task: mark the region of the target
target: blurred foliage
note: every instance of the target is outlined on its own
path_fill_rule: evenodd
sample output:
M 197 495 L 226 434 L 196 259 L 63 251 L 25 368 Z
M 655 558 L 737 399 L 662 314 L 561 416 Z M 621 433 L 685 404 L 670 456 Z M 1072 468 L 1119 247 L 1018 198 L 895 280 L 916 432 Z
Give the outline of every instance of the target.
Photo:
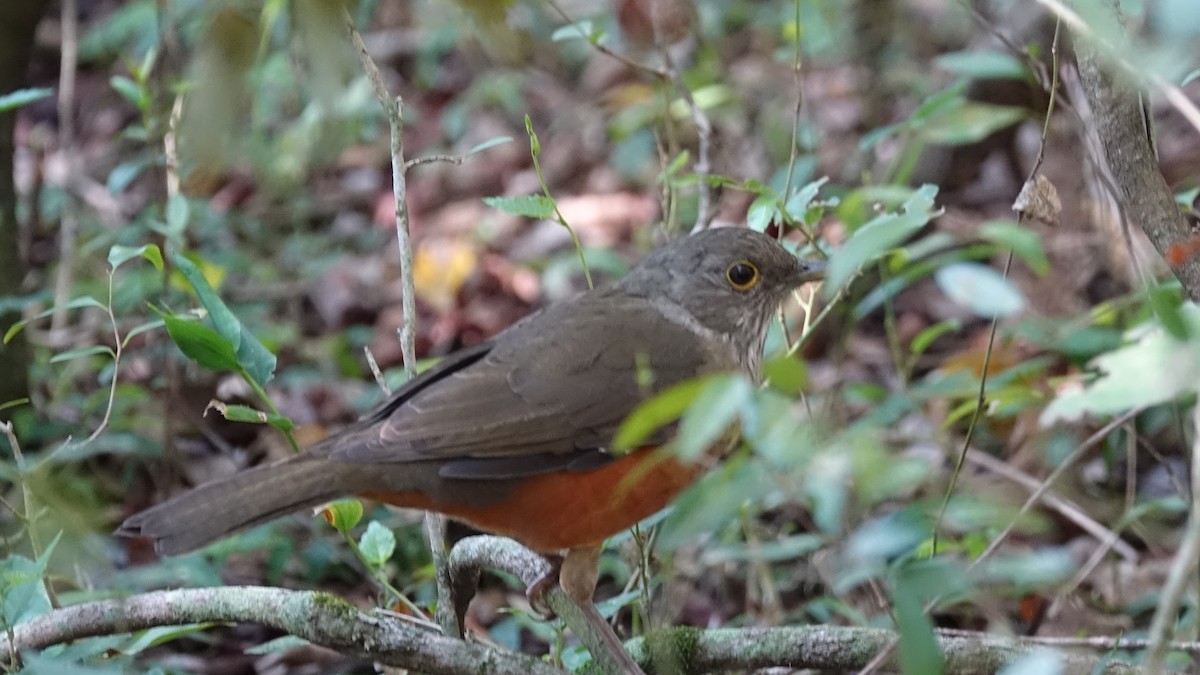
M 625 185 L 663 195 L 658 219 L 626 237 L 639 246 L 658 233 L 687 231 L 698 215 L 700 190 L 743 196 L 748 227 L 781 235 L 799 256 L 828 258 L 828 278 L 802 323 L 786 316 L 769 335 L 764 387 L 739 376 L 716 376 L 685 383 L 645 403 L 627 420 L 614 444 L 629 449 L 662 425 L 678 423 L 675 451 L 689 459 L 737 427 L 741 446 L 669 509 L 610 541 L 601 572 L 616 591 L 600 608 L 640 632 L 669 617 L 668 590 L 683 582 L 717 595 L 746 596 L 731 624 L 821 621 L 897 628 L 904 673 L 939 673 L 935 624 L 1017 626 L 1012 600 L 1062 592 L 1077 570 L 1059 519 L 1048 511 L 1020 509 L 1026 494 L 978 483 L 956 487 L 942 469 L 960 454 L 969 427 L 977 450 L 1001 456 L 1023 430 L 1026 471 L 1050 470 L 1087 435 L 1079 423 L 1142 409 L 1129 429 L 1183 448 L 1195 434 L 1181 423 L 1200 383 L 1200 315 L 1172 282 L 1104 298 L 1076 316 L 1040 317 L 997 261 L 1009 259 L 1037 278 L 1056 274 L 1040 229 L 990 216 L 966 233 L 939 228 L 946 191 L 936 184 L 914 185 L 921 156 L 932 146 L 969 147 L 1044 111 L 975 100 L 969 90 L 978 81 L 1038 82 L 1025 54 L 961 47 L 973 29 L 965 8 L 947 9 L 935 27 L 897 26 L 893 54 L 899 64 L 876 81 L 906 103 L 893 123 L 863 130 L 844 175 L 821 175 L 822 124 L 796 107 L 787 68 L 854 60 L 853 2 L 724 0 L 696 5 L 694 56 L 681 74 L 692 103 L 662 78 L 625 76 L 594 101 L 606 163 Z M 340 395 L 359 413 L 378 397 L 359 352 L 374 336 L 362 325 L 311 326 L 312 299 L 273 295 L 270 289 L 309 286 L 348 259 L 390 254 L 388 227 L 372 226 L 377 186 L 324 199 L 338 176 L 386 165 L 386 126 L 331 2 L 129 1 L 90 21 L 78 48 L 83 67 L 111 74 L 100 97 L 118 101 L 122 123 L 94 177 L 120 216 L 83 215 L 70 299 L 55 308 L 50 283 L 0 304 L 24 309 L 26 319 L 4 328 L 4 342 L 65 311 L 71 339 L 38 332 L 34 401 L 0 402 L 24 453 L 0 436 L 6 555 L 0 580 L 6 627 L 64 604 L 165 586 L 219 584 L 227 562 L 253 559 L 265 583 L 350 586 L 372 579 L 374 601 L 420 615 L 435 602 L 429 559 L 417 525 L 388 529 L 395 517 L 352 500 L 329 506 L 301 532 L 295 521 L 273 523 L 189 555 L 147 563 L 148 553 L 101 533 L 160 494 L 180 467 L 205 454 L 175 422 L 215 410 L 238 430 L 208 436 L 217 447 L 280 443 L 299 449 L 315 420 L 286 417 L 318 382 L 353 380 Z M 621 4 L 579 7 L 569 22 L 546 3 L 417 0 L 407 6 L 421 39 L 397 57 L 406 92 L 436 92 L 436 102 L 405 106 L 405 120 L 423 150 L 482 161 L 523 132 L 531 144 L 507 170 L 530 169 L 518 195 L 492 188 L 472 195 L 495 211 L 451 244 L 418 248 L 414 272 L 432 323 L 456 312 L 473 273 L 493 263 L 476 243 L 490 240 L 499 214 L 565 226 L 574 245 L 518 262 L 545 294 L 625 273 L 627 259 L 589 247 L 561 204 L 582 182 L 550 173 L 552 144 L 579 111 L 533 115 L 543 77 L 581 83 L 598 48 L 655 59 L 636 45 Z M 71 667 L 165 672 L 173 640 L 194 651 L 215 640 L 208 626 L 187 626 L 84 641 L 29 657 L 30 673 Z M 1176 524 L 1183 507 L 1179 493 L 1122 495 L 1112 478 L 1076 489 L 1109 528 L 1148 540 Z M 762 142 L 761 177 L 698 171 L 692 104 L 725 129 L 753 124 Z M 1179 39 L 1136 42 L 1135 67 L 1176 83 L 1200 71 L 1169 16 L 1191 17 L 1192 6 L 1177 1 L 1142 19 Z M 564 643 L 561 627 L 514 609 L 486 627 L 493 642 L 518 650 L 533 636 L 573 671 L 587 666 L 586 654 Z M 893 377 L 831 379 L 817 361 L 843 359 L 855 330 L 877 336 Z M 900 336 L 896 303 L 911 293 L 935 293 L 961 312 Z M 724 59 L 735 41 L 752 43 L 780 68 L 755 89 L 739 81 Z M 73 194 L 49 181 L 23 205 L 24 217 L 55 221 Z M 1097 451 L 1106 476 L 1118 475 L 1131 438 L 1117 434 Z M 48 89 L 0 92 L 0 110 L 34 105 Z M 1020 544 L 975 566 L 985 548 L 1011 526 Z M 812 355 L 800 332 L 830 307 L 816 333 L 828 353 Z M 368 26 L 383 3 L 364 1 L 350 7 L 359 26 Z M 1000 318 L 997 340 L 982 348 L 966 340 Z M 702 579 L 710 569 L 739 580 L 728 586 Z M 1034 654 L 1024 672 L 1055 672 Z M 259 645 L 259 653 L 297 646 L 287 640 Z M 672 560 L 687 560 L 693 568 L 682 582 Z

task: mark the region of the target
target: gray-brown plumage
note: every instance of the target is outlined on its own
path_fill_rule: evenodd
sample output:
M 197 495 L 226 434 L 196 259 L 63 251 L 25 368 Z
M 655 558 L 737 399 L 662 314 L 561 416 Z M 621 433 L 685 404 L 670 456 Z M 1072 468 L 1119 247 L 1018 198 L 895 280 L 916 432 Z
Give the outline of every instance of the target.
M 623 491 L 620 496 L 573 494 L 604 483 L 626 459 L 616 459 L 607 452 L 614 432 L 631 410 L 656 391 L 705 373 L 742 371 L 755 376 L 769 319 L 787 294 L 802 283 L 820 277 L 820 265 L 798 260 L 769 237 L 747 229 L 713 229 L 674 241 L 651 254 L 620 283 L 541 310 L 484 343 L 460 351 L 408 383 L 363 420 L 288 460 L 255 468 L 198 487 L 126 520 L 117 534 L 152 537 L 160 554 L 174 554 L 194 549 L 234 531 L 347 495 L 366 495 L 398 505 L 439 510 L 541 549 L 590 545 L 648 515 L 679 489 L 668 472 L 656 484 Z M 531 524 L 523 502 L 536 499 L 539 489 L 549 496 L 565 490 L 575 507 L 579 533 L 570 532 L 572 524 L 553 516 Z M 639 385 L 639 368 L 651 373 L 651 386 Z M 595 475 L 595 483 L 549 482 L 582 480 Z M 488 510 L 513 509 L 501 517 Z M 558 528 L 549 535 L 538 528 Z

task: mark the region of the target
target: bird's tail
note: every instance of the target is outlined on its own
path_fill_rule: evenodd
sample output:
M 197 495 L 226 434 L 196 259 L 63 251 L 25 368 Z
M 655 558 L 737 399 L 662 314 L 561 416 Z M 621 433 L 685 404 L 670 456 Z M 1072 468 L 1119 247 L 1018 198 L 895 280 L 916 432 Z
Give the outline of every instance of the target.
M 154 540 L 156 551 L 161 555 L 176 555 L 196 549 L 234 532 L 258 525 L 290 513 L 342 497 L 370 483 L 370 476 L 360 476 L 363 466 L 331 462 L 323 456 L 305 453 L 281 462 L 260 466 L 204 484 L 128 518 L 114 533 L 119 536 L 146 537 Z

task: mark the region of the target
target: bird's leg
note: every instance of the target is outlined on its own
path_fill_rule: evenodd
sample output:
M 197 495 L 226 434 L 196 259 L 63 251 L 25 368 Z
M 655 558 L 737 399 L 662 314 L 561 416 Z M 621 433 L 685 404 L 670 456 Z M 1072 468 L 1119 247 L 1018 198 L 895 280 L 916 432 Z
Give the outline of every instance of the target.
M 561 570 L 564 564 L 564 556 L 556 555 L 543 555 L 544 558 L 549 565 L 548 571 L 527 587 L 526 595 L 532 609 L 548 621 L 557 618 L 555 614 L 544 601 L 544 594 L 550 590 L 559 580 Z
M 559 574 L 559 583 L 568 596 L 582 606 L 591 604 L 598 579 L 598 567 L 601 550 L 599 546 L 569 549 L 562 562 Z
M 559 582 L 564 591 L 578 606 L 581 611 L 583 620 L 602 645 L 606 655 L 597 654 L 592 641 L 583 640 L 592 651 L 593 658 L 599 663 L 608 663 L 611 669 L 626 675 L 643 675 L 643 672 L 626 651 L 622 643 L 611 627 L 598 611 L 592 601 L 598 578 L 598 566 L 601 548 L 595 547 L 569 549 L 561 567 Z

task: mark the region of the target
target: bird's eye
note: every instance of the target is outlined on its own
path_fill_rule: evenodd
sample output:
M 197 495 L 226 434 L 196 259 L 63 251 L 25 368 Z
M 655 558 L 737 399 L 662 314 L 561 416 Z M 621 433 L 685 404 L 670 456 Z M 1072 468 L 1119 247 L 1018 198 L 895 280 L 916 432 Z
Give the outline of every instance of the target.
M 740 291 L 744 291 L 749 289 L 756 285 L 759 280 L 759 270 L 751 263 L 744 260 L 739 260 L 730 265 L 726 271 L 726 278 L 732 287 Z

